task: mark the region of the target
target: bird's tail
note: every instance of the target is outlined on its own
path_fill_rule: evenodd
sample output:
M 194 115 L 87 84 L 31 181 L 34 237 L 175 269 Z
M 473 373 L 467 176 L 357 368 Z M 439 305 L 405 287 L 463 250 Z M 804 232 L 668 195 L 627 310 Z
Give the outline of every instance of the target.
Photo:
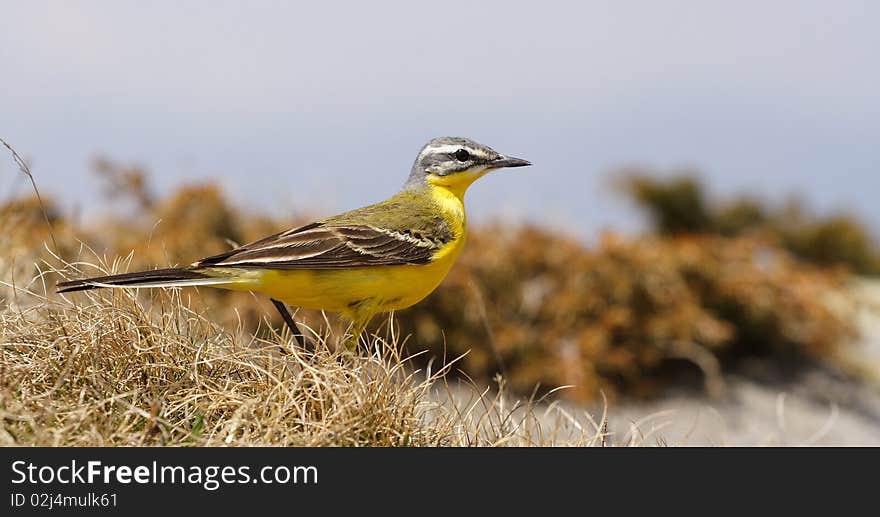
M 58 293 L 63 293 L 109 287 L 123 288 L 140 287 L 148 288 L 161 287 L 198 286 L 220 285 L 234 283 L 236 279 L 211 276 L 207 275 L 192 269 L 171 268 L 90 278 L 57 283 Z

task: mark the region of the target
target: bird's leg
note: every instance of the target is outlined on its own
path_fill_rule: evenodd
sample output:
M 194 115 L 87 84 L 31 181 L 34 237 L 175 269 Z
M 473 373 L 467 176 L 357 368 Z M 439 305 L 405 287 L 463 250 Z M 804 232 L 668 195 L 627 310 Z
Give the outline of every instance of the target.
M 362 313 L 355 313 L 350 315 L 352 323 L 351 328 L 351 332 L 345 341 L 344 344 L 348 351 L 353 352 L 358 349 L 360 342 L 360 338 L 372 317 L 371 313 L 364 314 Z M 368 343 L 364 345 L 368 349 L 370 348 Z
M 366 323 L 357 321 L 352 325 L 351 334 L 347 342 L 347 346 L 349 350 L 354 351 L 358 349 L 360 344 L 360 338 L 363 333 Z M 366 349 L 370 348 L 367 344 Z
M 281 315 L 286 324 L 293 334 L 297 341 L 300 347 L 305 349 L 304 337 L 284 303 L 275 299 L 271 299 L 272 302 Z

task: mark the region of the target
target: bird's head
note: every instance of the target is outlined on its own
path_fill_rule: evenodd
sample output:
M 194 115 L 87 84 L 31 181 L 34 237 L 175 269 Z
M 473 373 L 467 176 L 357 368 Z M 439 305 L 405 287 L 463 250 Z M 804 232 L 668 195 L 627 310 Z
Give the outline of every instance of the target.
M 421 150 L 414 164 L 406 186 L 416 187 L 428 184 L 446 187 L 460 194 L 474 181 L 492 170 L 501 168 L 527 166 L 532 164 L 528 161 L 503 155 L 489 147 L 466 138 L 458 137 L 441 137 L 430 140 Z

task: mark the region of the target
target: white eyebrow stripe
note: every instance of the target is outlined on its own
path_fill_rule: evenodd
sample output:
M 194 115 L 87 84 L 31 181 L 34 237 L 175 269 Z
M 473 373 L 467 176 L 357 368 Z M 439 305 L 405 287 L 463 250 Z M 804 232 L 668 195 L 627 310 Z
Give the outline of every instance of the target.
M 476 155 L 483 158 L 489 158 L 489 154 L 483 150 L 478 148 L 475 148 L 460 144 L 442 144 L 438 145 L 428 146 L 423 149 L 419 156 L 423 157 L 429 154 L 453 153 L 458 150 L 463 148 L 467 150 L 472 154 Z
M 463 146 L 459 145 L 443 144 L 444 145 L 426 146 L 420 154 L 420 156 L 424 156 L 428 154 L 433 154 L 448 153 L 455 152 Z

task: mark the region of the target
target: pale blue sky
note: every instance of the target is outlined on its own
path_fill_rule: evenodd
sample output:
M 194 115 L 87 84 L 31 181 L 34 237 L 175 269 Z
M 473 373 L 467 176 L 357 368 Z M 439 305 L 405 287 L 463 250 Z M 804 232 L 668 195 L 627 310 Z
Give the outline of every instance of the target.
M 880 175 L 879 2 L 742 1 L 436 2 L 75 2 L 5 2 L 0 27 L 0 134 L 31 160 L 41 187 L 80 205 L 101 201 L 87 163 L 96 154 L 146 166 L 163 189 L 184 179 L 217 178 L 236 200 L 280 215 L 306 211 L 321 215 L 379 200 L 400 187 L 422 141 L 441 135 L 468 136 L 536 164 L 485 178 L 468 193 L 472 220 L 519 217 L 560 225 L 588 239 L 603 227 L 634 229 L 634 211 L 609 190 L 606 172 L 621 165 L 636 164 L 664 169 L 685 165 L 703 170 L 715 194 L 749 190 L 775 199 L 799 192 L 819 210 L 852 209 L 878 227 Z M 14 165 L 5 156 L 0 162 L 1 194 L 17 183 Z

